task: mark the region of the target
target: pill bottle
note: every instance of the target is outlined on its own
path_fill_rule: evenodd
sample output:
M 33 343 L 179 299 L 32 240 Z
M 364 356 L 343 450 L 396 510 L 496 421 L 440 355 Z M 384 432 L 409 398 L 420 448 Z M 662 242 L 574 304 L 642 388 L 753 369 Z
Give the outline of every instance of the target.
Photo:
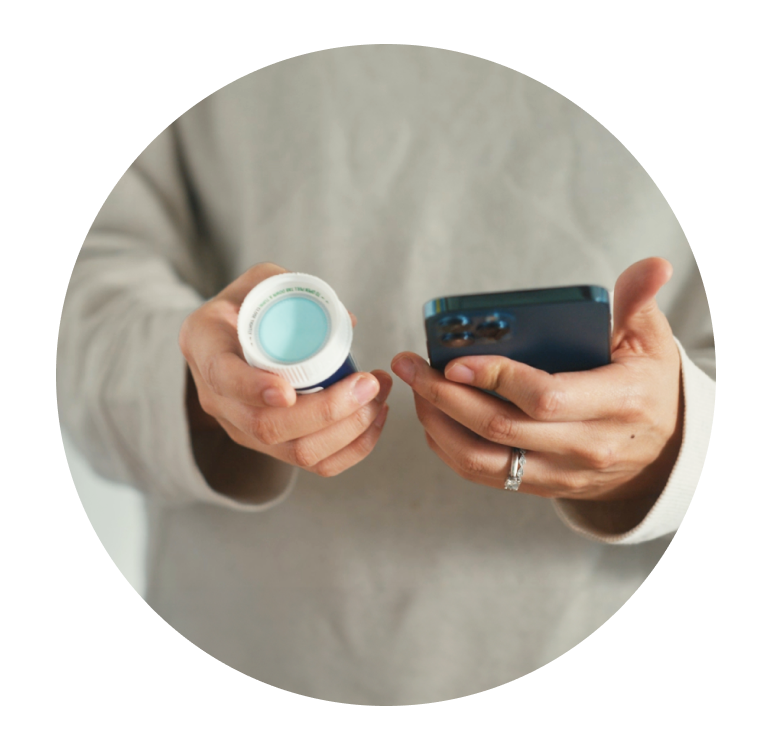
M 328 284 L 315 276 L 302 273 L 284 273 L 267 278 L 248 293 L 240 308 L 237 326 L 239 339 L 246 361 L 252 366 L 277 374 L 291 384 L 298 393 L 305 394 L 320 391 L 356 371 L 357 367 L 350 353 L 353 335 L 352 321 L 346 309 Z

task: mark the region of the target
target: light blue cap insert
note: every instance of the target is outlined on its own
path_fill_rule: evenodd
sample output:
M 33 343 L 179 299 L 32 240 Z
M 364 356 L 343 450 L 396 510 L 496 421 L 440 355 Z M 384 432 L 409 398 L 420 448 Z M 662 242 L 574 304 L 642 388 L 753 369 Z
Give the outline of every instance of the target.
M 294 296 L 277 301 L 267 309 L 258 322 L 256 338 L 268 356 L 281 363 L 296 363 L 308 359 L 321 349 L 327 341 L 329 332 L 329 320 L 325 309 L 315 301 L 306 297 Z

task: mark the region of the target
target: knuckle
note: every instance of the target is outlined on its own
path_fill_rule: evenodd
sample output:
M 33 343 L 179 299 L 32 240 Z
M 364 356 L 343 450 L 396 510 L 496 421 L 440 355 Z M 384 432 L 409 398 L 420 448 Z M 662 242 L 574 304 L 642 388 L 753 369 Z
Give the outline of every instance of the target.
M 581 454 L 582 459 L 585 465 L 594 470 L 601 471 L 608 469 L 616 463 L 614 449 L 608 443 L 589 443 L 583 447 Z
M 436 406 L 444 402 L 445 384 L 442 380 L 434 379 L 428 384 L 426 399 L 432 404 Z
M 623 395 L 620 410 L 620 414 L 624 421 L 628 423 L 636 423 L 641 421 L 647 416 L 648 410 L 641 394 L 630 390 Z
M 264 445 L 275 445 L 281 442 L 277 426 L 273 421 L 263 415 L 259 414 L 251 417 L 249 433 Z
M 338 410 L 336 401 L 329 399 L 322 399 L 319 405 L 319 416 L 321 423 L 327 426 L 331 425 L 338 421 Z
M 476 477 L 482 475 L 485 470 L 484 462 L 480 456 L 473 451 L 459 457 L 458 462 L 459 467 L 463 474 L 472 477 Z
M 318 461 L 316 453 L 314 449 L 307 440 L 302 439 L 298 439 L 291 442 L 289 446 L 291 459 L 294 464 L 302 468 L 309 468 L 315 465 Z
M 486 419 L 483 429 L 483 436 L 493 442 L 500 444 L 510 444 L 516 442 L 518 430 L 515 422 L 506 415 L 501 412 L 497 412 Z
M 535 398 L 532 407 L 532 416 L 536 419 L 542 421 L 549 421 L 556 417 L 560 412 L 566 400 L 564 392 L 555 388 L 549 388 L 540 392 Z
M 220 388 L 217 377 L 217 372 L 219 364 L 219 355 L 212 355 L 205 359 L 200 368 L 201 375 L 205 383 L 214 394 L 219 396 L 223 395 Z
M 514 379 L 514 375 L 512 371 L 513 362 L 508 359 L 502 360 L 498 359 L 495 365 L 491 371 L 488 380 L 490 384 L 483 386 L 489 389 L 499 392 L 511 385 Z

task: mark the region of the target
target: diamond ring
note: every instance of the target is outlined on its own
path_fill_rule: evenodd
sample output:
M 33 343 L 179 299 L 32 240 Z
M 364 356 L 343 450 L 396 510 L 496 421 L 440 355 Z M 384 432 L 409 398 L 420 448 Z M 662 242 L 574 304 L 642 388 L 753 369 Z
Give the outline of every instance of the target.
M 516 492 L 519 488 L 522 481 L 526 459 L 526 451 L 519 448 L 513 448 L 511 458 L 509 474 L 504 485 L 504 489 Z

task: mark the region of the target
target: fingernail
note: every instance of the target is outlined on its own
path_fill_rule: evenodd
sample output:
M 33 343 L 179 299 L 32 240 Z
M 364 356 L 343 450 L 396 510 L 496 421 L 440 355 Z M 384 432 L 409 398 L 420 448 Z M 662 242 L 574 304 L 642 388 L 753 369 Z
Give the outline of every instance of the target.
M 456 382 L 468 384 L 474 382 L 475 374 L 473 370 L 461 364 L 454 364 L 446 371 L 445 375 L 447 379 L 452 380 Z
M 381 428 L 384 424 L 386 420 L 389 409 L 389 406 L 384 405 L 381 410 L 374 422 L 377 428 Z
M 263 391 L 262 398 L 266 405 L 277 407 L 286 405 L 286 400 L 283 392 L 279 388 L 271 387 Z
M 379 389 L 379 384 L 374 378 L 366 377 L 361 377 L 355 384 L 353 390 L 355 398 L 359 404 L 364 405 L 372 401 Z
M 416 367 L 413 361 L 407 357 L 403 357 L 394 362 L 392 367 L 395 373 L 408 384 L 412 384 L 416 374 Z

